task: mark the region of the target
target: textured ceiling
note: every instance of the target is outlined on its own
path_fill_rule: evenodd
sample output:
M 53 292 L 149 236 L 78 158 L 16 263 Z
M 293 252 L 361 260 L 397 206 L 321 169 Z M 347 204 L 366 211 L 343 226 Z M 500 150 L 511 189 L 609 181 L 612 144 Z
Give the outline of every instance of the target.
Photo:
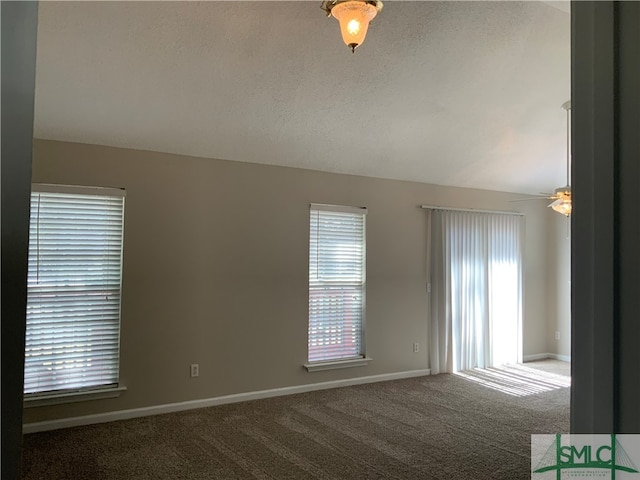
M 560 107 L 570 96 L 570 21 L 563 2 L 388 2 L 370 28 L 365 42 L 353 55 L 342 42 L 336 20 L 325 17 L 317 2 L 210 2 L 40 2 L 35 123 L 35 137 L 98 144 L 430 183 L 527 193 L 546 191 L 565 184 L 565 113 Z

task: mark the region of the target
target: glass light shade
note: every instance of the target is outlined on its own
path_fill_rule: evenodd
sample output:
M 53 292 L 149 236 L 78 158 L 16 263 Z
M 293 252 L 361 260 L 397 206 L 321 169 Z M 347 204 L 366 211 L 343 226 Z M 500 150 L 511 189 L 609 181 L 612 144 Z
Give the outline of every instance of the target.
M 376 16 L 377 10 L 375 6 L 360 0 L 352 0 L 336 4 L 332 9 L 331 13 L 339 22 L 343 39 L 346 45 L 354 51 L 356 47 L 362 44 L 365 38 L 370 21 Z
M 548 206 L 555 211 L 566 216 L 570 216 L 572 211 L 572 207 L 571 198 L 565 198 L 567 197 L 556 200 Z

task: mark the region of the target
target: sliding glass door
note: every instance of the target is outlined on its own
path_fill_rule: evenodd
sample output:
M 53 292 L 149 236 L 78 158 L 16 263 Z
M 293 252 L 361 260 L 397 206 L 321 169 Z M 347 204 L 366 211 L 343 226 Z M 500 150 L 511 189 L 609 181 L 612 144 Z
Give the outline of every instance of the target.
M 431 373 L 450 372 L 520 362 L 522 358 L 521 328 L 522 322 L 522 232 L 525 219 L 519 215 L 500 214 L 445 210 L 432 210 L 430 214 L 431 316 Z

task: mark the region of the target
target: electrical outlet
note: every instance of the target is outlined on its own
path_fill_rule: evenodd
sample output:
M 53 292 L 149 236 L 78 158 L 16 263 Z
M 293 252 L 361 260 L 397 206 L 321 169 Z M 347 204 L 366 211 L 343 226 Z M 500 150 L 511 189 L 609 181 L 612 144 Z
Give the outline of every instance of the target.
M 555 333 L 555 340 L 560 340 L 560 333 L 561 332 L 557 331 Z
M 194 378 L 199 376 L 199 364 L 191 364 L 190 369 L 190 374 L 191 378 Z
M 418 353 L 419 351 L 419 344 L 418 342 L 414 342 L 413 345 L 413 351 L 414 353 Z

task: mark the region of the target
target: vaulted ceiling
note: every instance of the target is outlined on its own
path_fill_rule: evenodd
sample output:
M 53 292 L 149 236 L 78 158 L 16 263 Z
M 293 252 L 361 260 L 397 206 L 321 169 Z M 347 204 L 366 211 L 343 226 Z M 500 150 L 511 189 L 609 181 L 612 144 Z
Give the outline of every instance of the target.
M 142 2 L 41 2 L 39 18 L 35 126 L 35 137 L 115 146 L 430 183 L 526 193 L 549 191 L 565 183 L 566 118 L 561 106 L 570 96 L 570 25 L 566 3 L 530 2 L 389 1 L 371 26 L 365 42 L 353 55 L 341 41 L 337 21 L 325 17 L 317 1 Z

